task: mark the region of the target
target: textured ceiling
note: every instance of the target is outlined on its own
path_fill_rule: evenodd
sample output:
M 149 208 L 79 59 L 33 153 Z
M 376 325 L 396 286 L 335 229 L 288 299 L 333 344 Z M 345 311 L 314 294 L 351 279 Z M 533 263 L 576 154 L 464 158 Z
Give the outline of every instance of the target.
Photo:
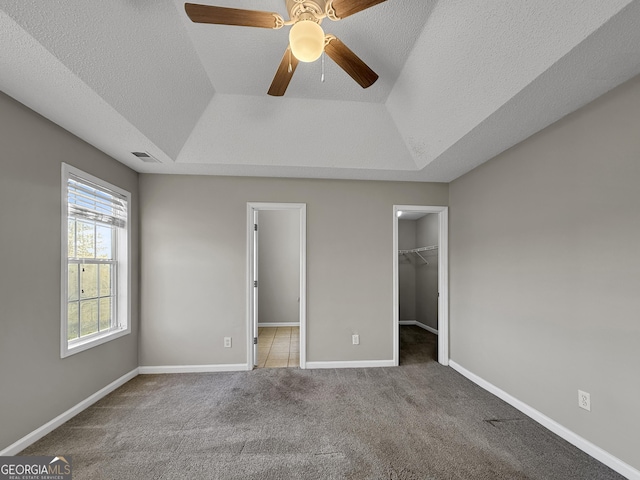
M 288 27 L 278 30 L 191 23 L 185 13 L 182 0 L 116 0 L 106 3 L 71 0 L 0 0 L 0 89 L 120 161 L 141 172 L 429 181 L 450 181 L 632 77 L 640 73 L 640 0 L 482 0 L 390 0 L 338 22 L 323 20 L 323 30 L 338 37 L 381 76 L 370 89 L 362 89 L 327 57 L 324 83 L 320 82 L 321 62 L 299 65 L 284 98 L 265 95 L 287 43 Z M 207 4 L 278 12 L 287 18 L 284 0 L 205 0 Z M 160 160 L 160 164 L 144 164 L 130 152 L 147 151 Z

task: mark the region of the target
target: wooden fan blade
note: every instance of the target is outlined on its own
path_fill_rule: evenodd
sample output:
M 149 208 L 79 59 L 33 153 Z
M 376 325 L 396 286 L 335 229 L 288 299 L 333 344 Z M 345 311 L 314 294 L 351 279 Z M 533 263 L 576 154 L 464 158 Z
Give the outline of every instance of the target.
M 287 47 L 275 75 L 271 85 L 269 89 L 268 94 L 272 96 L 283 96 L 288 86 L 298 64 L 298 60 L 291 52 L 290 47 Z M 289 71 L 289 67 L 291 67 L 291 71 Z
M 334 0 L 332 5 L 337 18 L 342 19 L 383 2 L 387 0 Z
M 222 7 L 197 4 L 185 3 L 185 10 L 189 18 L 196 23 L 204 23 L 225 25 L 244 26 L 267 28 L 280 28 L 281 24 L 277 21 L 282 19 L 278 14 L 264 11 L 256 11 Z
M 359 84 L 364 88 L 367 88 L 376 82 L 378 75 L 369 67 L 354 53 L 343 43 L 338 39 L 332 36 L 327 36 L 328 42 L 325 47 L 326 54 L 333 60 L 348 74 Z

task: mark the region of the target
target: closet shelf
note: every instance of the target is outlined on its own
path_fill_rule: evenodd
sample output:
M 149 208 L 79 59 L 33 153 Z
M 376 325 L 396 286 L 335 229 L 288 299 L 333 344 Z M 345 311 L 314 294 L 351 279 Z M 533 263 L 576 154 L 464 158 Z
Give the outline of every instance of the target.
M 426 265 L 429 265 L 429 262 L 419 253 L 421 252 L 430 251 L 438 249 L 438 248 L 437 244 L 432 246 L 420 247 L 412 249 L 402 250 L 402 249 L 397 252 L 400 254 L 405 255 L 410 253 L 414 253 L 424 261 Z
M 412 249 L 404 250 L 399 250 L 399 254 L 414 253 L 416 253 L 426 251 L 430 251 L 438 249 L 438 245 L 434 245 L 432 246 L 420 247 Z

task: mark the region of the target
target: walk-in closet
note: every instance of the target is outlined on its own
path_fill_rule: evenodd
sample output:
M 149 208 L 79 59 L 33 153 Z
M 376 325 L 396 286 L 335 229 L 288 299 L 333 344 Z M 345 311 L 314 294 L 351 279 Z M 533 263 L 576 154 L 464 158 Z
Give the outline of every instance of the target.
M 438 277 L 439 221 L 438 214 L 418 212 L 403 212 L 398 219 L 398 249 L 399 319 L 401 325 L 415 325 L 436 334 L 438 329 Z

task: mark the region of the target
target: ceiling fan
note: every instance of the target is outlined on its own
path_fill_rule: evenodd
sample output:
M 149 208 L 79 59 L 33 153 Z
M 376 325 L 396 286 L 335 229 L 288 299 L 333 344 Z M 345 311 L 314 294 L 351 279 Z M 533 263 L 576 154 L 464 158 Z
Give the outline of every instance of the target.
M 337 21 L 383 2 L 387 0 L 285 0 L 290 19 L 286 21 L 277 13 L 186 3 L 185 10 L 189 18 L 196 23 L 203 23 L 278 29 L 290 24 L 289 44 L 282 58 L 268 92 L 271 96 L 280 96 L 284 95 L 299 61 L 312 62 L 318 59 L 324 52 L 361 86 L 367 88 L 377 81 L 378 75 L 344 44 L 336 37 L 330 34 L 326 35 L 320 26 L 323 19 L 327 18 Z

